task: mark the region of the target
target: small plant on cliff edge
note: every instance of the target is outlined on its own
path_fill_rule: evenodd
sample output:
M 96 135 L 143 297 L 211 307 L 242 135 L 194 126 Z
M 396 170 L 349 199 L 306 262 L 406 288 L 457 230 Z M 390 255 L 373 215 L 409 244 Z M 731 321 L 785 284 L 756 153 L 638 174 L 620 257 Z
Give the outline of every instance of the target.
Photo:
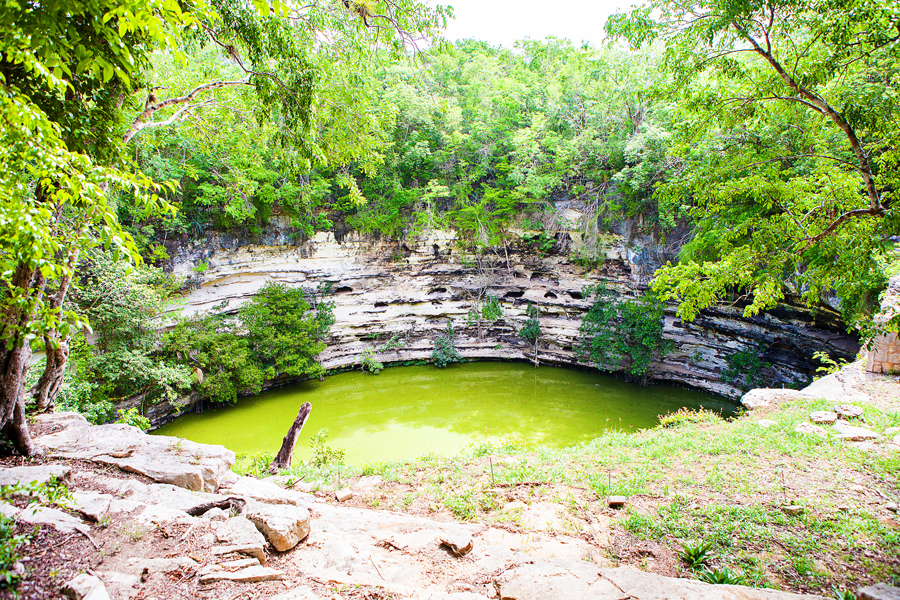
M 383 364 L 377 360 L 375 350 L 368 346 L 363 349 L 361 360 L 361 370 L 364 372 L 368 372 L 374 374 L 380 373 L 383 369 Z
M 771 363 L 762 359 L 766 350 L 763 344 L 759 343 L 756 349 L 750 348 L 731 354 L 726 357 L 727 366 L 721 374 L 721 380 L 737 387 L 745 392 L 755 388 L 762 387 L 765 381 L 765 370 L 772 367 Z
M 822 373 L 822 376 L 833 374 L 838 372 L 850 363 L 843 359 L 836 361 L 832 359 L 828 353 L 824 351 L 817 351 L 813 353 L 812 358 L 822 363 L 822 365 L 816 369 L 816 373 Z
M 537 351 L 538 342 L 542 334 L 542 330 L 539 323 L 540 312 L 538 308 L 532 304 L 529 304 L 526 310 L 528 318 L 524 326 L 517 334 L 519 338 L 527 341 L 532 346 L 533 352 L 533 356 L 532 361 L 536 367 L 538 366 Z
M 27 534 L 14 535 L 15 521 L 11 518 L 0 515 L 0 590 L 13 588 L 22 579 L 22 575 L 14 569 L 22 554 L 18 551 L 19 547 L 29 543 L 31 535 Z
M 460 362 L 462 358 L 455 346 L 455 333 L 451 322 L 448 320 L 446 330 L 438 335 L 434 341 L 431 359 L 435 366 L 441 368 L 455 362 Z

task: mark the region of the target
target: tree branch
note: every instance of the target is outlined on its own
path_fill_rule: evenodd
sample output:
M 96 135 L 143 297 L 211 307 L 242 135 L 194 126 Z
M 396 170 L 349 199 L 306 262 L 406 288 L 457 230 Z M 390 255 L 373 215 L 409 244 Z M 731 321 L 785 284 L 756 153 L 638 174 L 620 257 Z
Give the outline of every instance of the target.
M 186 110 L 191 110 L 206 103 L 206 102 L 196 105 L 183 107 L 167 120 L 156 123 L 147 120 L 155 113 L 169 107 L 189 103 L 201 93 L 214 90 L 222 87 L 238 85 L 249 85 L 249 79 L 231 81 L 221 81 L 199 85 L 186 95 L 175 97 L 147 106 L 134 120 L 129 128 L 123 136 L 123 142 L 128 143 L 141 129 L 171 124 L 184 114 Z

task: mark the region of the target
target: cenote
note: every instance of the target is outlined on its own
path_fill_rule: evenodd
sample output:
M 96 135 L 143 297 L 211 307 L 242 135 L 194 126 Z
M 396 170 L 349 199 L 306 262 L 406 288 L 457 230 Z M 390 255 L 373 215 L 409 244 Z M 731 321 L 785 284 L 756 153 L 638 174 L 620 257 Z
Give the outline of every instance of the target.
M 346 461 L 351 464 L 411 459 L 430 453 L 452 455 L 475 443 L 506 438 L 520 441 L 526 447 L 547 444 L 562 447 L 588 441 L 609 429 L 632 431 L 657 425 L 658 417 L 683 407 L 711 409 L 729 417 L 737 409 L 732 402 L 710 394 L 669 385 L 641 387 L 609 375 L 520 363 L 479 362 L 453 365 L 442 370 L 431 366 L 389 368 L 377 375 L 350 372 L 327 377 L 324 382 L 308 381 L 240 400 L 235 406 L 219 408 L 200 414 L 187 414 L 157 430 L 157 434 L 178 436 L 202 443 L 221 444 L 238 453 L 276 452 L 302 403 L 310 401 L 314 407 L 296 447 L 295 458 L 304 460 L 309 454 L 308 439 L 321 429 L 328 429 L 328 445 L 346 450 Z

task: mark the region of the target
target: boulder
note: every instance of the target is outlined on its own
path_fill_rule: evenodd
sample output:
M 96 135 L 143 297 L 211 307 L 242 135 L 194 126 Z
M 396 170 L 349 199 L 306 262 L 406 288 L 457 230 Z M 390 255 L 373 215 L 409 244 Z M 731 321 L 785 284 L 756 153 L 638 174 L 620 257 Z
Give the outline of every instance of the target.
M 49 457 L 78 459 L 114 465 L 126 471 L 141 474 L 158 482 L 167 483 L 191 490 L 215 492 L 220 484 L 220 479 L 228 473 L 235 460 L 235 454 L 222 446 L 201 444 L 172 437 L 149 435 L 134 427 L 122 424 L 95 426 L 73 424 L 64 430 L 37 438 L 34 442 L 45 448 Z
M 63 586 L 62 593 L 71 600 L 110 600 L 110 597 L 102 581 L 98 578 L 94 576 L 86 574 L 81 574 L 70 581 Z
M 852 426 L 842 421 L 838 421 L 833 428 L 838 432 L 838 438 L 847 441 L 861 441 L 879 438 L 878 434 L 870 430 L 864 428 Z
M 229 545 L 248 546 L 255 546 L 264 547 L 266 542 L 264 537 L 252 521 L 242 516 L 238 516 L 222 522 L 215 527 L 217 542 Z
M 822 424 L 829 424 L 833 423 L 837 420 L 838 416 L 835 412 L 829 411 L 816 411 L 811 413 L 810 414 L 810 419 L 813 423 Z
M 779 401 L 791 401 L 810 397 L 806 392 L 790 389 L 757 388 L 748 392 L 741 397 L 741 404 L 749 410 L 769 406 L 773 403 Z
M 310 531 L 310 515 L 307 509 L 289 505 L 269 505 L 251 501 L 245 510 L 245 515 L 268 540 L 277 551 L 282 552 L 295 547 L 299 542 L 307 537 Z
M 55 465 L 50 464 L 38 466 L 28 466 L 5 468 L 0 468 L 0 485 L 10 486 L 19 483 L 24 485 L 33 484 L 45 484 L 55 479 L 67 485 L 71 484 L 71 467 L 63 465 Z
M 72 495 L 72 508 L 78 512 L 85 518 L 93 522 L 98 522 L 106 516 L 110 509 L 111 502 L 113 499 L 111 495 L 94 492 L 74 492 Z
M 473 540 L 471 535 L 463 533 L 456 533 L 452 534 L 443 534 L 440 539 L 442 545 L 446 546 L 455 556 L 460 557 L 469 553 L 473 548 Z
M 862 588 L 856 591 L 856 596 L 858 600 L 900 600 L 900 588 L 889 585 L 885 583 L 880 583 L 875 585 Z
M 311 504 L 312 500 L 308 494 L 284 489 L 272 481 L 255 479 L 250 477 L 239 477 L 238 479 L 226 484 L 230 495 L 256 500 L 263 503 L 270 504 L 306 505 Z
M 842 418 L 857 418 L 863 415 L 863 408 L 858 406 L 841 404 L 833 407 L 834 412 Z
M 335 499 L 339 502 L 344 502 L 349 500 L 353 497 L 353 493 L 349 487 L 345 487 L 335 492 Z
M 827 435 L 827 431 L 823 428 L 819 426 L 808 423 L 800 423 L 795 428 L 795 432 L 802 434 L 809 434 L 824 437 Z
M 223 581 L 250 583 L 283 579 L 284 575 L 281 571 L 271 568 L 258 565 L 248 567 L 235 571 L 220 570 L 213 567 L 200 572 L 199 577 L 199 583 L 203 585 Z

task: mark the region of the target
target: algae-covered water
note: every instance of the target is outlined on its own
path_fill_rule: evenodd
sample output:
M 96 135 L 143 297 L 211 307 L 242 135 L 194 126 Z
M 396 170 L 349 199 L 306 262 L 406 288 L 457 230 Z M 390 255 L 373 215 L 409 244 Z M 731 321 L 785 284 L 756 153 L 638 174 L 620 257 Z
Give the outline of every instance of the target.
M 327 377 L 324 382 L 308 381 L 240 400 L 235 406 L 182 416 L 155 432 L 210 444 L 221 444 L 238 453 L 276 452 L 302 403 L 310 401 L 313 408 L 296 448 L 295 457 L 304 460 L 309 454 L 308 438 L 324 427 L 328 432 L 328 445 L 345 450 L 348 464 L 412 459 L 431 452 L 444 455 L 455 454 L 474 443 L 511 437 L 529 447 L 544 443 L 562 447 L 590 440 L 609 428 L 630 431 L 654 426 L 660 416 L 684 407 L 703 407 L 731 415 L 736 408 L 733 403 L 711 394 L 665 385 L 641 387 L 608 375 L 544 366 L 538 368 L 522 363 L 481 362 L 454 365 L 441 369 L 431 366 L 389 368 L 377 375 L 352 372 Z

